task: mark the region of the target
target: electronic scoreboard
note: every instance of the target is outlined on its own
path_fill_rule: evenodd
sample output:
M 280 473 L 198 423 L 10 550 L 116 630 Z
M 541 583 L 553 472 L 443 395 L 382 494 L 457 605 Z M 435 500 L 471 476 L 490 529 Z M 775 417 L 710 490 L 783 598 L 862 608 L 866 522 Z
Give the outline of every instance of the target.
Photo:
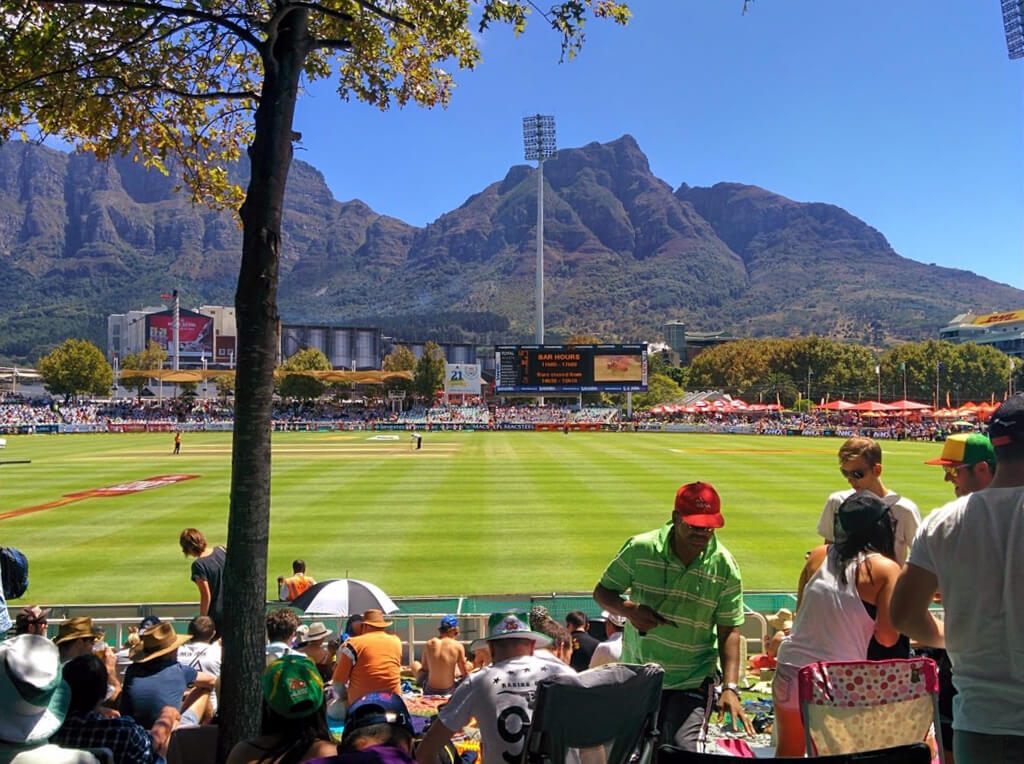
M 552 392 L 642 392 L 647 391 L 647 344 L 632 344 L 556 345 L 498 345 L 495 349 L 495 392 L 501 394 L 523 392 L 541 393 Z

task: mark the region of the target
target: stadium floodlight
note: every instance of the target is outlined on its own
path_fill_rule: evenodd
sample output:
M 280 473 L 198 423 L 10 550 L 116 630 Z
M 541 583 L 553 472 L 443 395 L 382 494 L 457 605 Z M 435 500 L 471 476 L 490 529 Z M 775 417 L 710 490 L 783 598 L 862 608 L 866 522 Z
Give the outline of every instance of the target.
M 1015 59 L 1024 58 L 1024 0 L 1001 0 L 1004 27 L 1009 59 Z
M 538 164 L 537 235 L 536 294 L 536 344 L 544 344 L 544 287 L 543 262 L 543 162 L 554 154 L 556 150 L 555 123 L 554 117 L 537 114 L 523 119 L 524 155 L 527 160 L 536 160 Z
M 556 150 L 556 134 L 554 117 L 537 114 L 523 119 L 524 154 L 527 160 L 543 161 L 553 155 Z

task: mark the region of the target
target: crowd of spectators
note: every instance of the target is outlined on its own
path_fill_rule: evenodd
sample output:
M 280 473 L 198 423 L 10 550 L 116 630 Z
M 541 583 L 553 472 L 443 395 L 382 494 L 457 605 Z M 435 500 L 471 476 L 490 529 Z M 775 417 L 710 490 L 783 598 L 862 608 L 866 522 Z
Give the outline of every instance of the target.
M 352 401 L 323 400 L 309 401 L 285 401 L 274 404 L 272 419 L 286 426 L 307 422 L 349 423 L 368 427 L 378 423 L 406 425 L 410 427 L 447 426 L 465 424 L 483 426 L 504 423 L 565 423 L 611 424 L 619 420 L 619 410 L 613 407 L 584 407 L 560 405 L 528 406 L 497 406 L 492 409 L 477 400 L 463 405 L 412 406 L 406 410 L 395 410 L 380 398 Z M 0 426 L 18 426 L 48 424 L 77 424 L 94 425 L 159 422 L 196 425 L 214 422 L 232 422 L 234 412 L 231 404 L 221 399 L 167 399 L 162 401 L 122 399 L 100 402 L 75 402 L 46 397 L 29 400 L 7 394 L 0 397 Z
M 635 411 L 629 418 L 615 406 L 548 404 L 487 405 L 477 397 L 457 405 L 411 406 L 403 409 L 399 404 L 378 398 L 350 400 L 281 401 L 274 404 L 272 417 L 280 429 L 299 429 L 305 424 L 329 423 L 335 426 L 371 429 L 377 425 L 402 426 L 412 429 L 475 427 L 500 427 L 504 425 L 598 425 L 606 428 L 652 430 L 683 428 L 763 434 L 851 434 L 859 432 L 887 439 L 941 440 L 950 432 L 974 428 L 973 424 L 933 418 L 929 415 L 885 416 L 857 412 L 727 411 L 712 408 L 697 412 L 650 410 Z M 0 429 L 64 424 L 94 426 L 159 423 L 200 429 L 207 424 L 231 424 L 234 414 L 231 402 L 212 398 L 122 399 L 107 401 L 68 401 L 47 397 L 31 399 L 0 393 Z

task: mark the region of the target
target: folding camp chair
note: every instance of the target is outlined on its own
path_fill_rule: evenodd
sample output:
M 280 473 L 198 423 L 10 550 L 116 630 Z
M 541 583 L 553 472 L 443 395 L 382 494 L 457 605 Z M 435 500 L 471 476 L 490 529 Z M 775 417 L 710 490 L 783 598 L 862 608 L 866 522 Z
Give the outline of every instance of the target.
M 581 749 L 581 762 L 599 761 L 608 764 L 647 764 L 658 736 L 657 722 L 664 670 L 656 665 L 607 664 L 578 674 L 568 674 L 546 678 L 539 683 L 535 705 L 524 749 L 524 761 L 530 764 L 564 764 L 569 748 Z
M 215 764 L 218 739 L 218 725 L 204 725 L 193 727 L 179 727 L 172 734 L 170 738 L 166 760 L 167 764 Z
M 928 764 L 931 760 L 931 750 L 922 742 L 885 749 L 817 757 L 809 759 L 822 764 Z M 724 757 L 720 754 L 690 752 L 671 746 L 664 745 L 657 748 L 658 764 L 721 764 Z M 795 762 L 792 758 L 759 758 L 755 759 L 760 764 L 778 764 Z
M 879 661 L 820 662 L 803 666 L 798 672 L 798 688 L 808 756 L 857 752 L 927 741 L 942 762 L 941 745 L 935 744 L 935 732 L 939 727 L 937 666 L 932 659 L 918 658 Z

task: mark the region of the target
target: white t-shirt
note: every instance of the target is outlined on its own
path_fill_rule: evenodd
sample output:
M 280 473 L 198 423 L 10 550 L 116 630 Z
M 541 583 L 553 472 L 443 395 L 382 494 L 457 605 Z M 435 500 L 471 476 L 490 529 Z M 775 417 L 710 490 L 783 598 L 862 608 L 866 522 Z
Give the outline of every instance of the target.
M 1024 487 L 982 489 L 933 511 L 925 520 L 914 543 L 909 562 L 936 575 L 945 613 L 946 648 L 952 663 L 954 684 L 960 693 L 954 699 L 954 729 L 994 735 L 1024 735 L 1024 591 L 1020 581 L 1024 571 Z
M 481 751 L 483 760 L 500 764 L 504 761 L 520 761 L 535 701 L 537 683 L 544 677 L 576 673 L 567 664 L 534 656 L 518 656 L 470 674 L 456 689 L 448 703 L 439 709 L 438 718 L 448 730 L 459 731 L 475 717 L 481 734 Z
M 883 500 L 890 504 L 892 514 L 896 524 L 895 529 L 894 549 L 897 561 L 902 564 L 906 559 L 921 521 L 921 516 L 916 503 L 888 490 Z M 834 492 L 827 499 L 817 526 L 817 533 L 829 542 L 834 542 L 834 527 L 836 514 L 840 505 L 857 491 L 850 489 Z
M 220 642 L 211 643 L 201 642 L 189 642 L 180 646 L 177 654 L 178 662 L 219 678 L 221 671 L 222 647 Z
M 621 661 L 622 650 L 623 646 L 622 640 L 623 632 L 620 631 L 615 633 L 605 641 L 598 644 L 595 648 L 589 664 L 589 668 L 595 668 L 599 666 L 611 663 L 617 663 Z
M 191 641 L 180 646 L 177 654 L 178 662 L 219 678 L 221 672 L 222 646 L 220 642 L 211 643 Z M 218 706 L 217 694 L 214 690 L 210 695 L 210 702 L 215 712 Z
M 271 642 L 266 645 L 266 665 L 268 666 L 273 662 L 289 654 L 297 654 L 298 652 L 289 645 L 282 642 Z

